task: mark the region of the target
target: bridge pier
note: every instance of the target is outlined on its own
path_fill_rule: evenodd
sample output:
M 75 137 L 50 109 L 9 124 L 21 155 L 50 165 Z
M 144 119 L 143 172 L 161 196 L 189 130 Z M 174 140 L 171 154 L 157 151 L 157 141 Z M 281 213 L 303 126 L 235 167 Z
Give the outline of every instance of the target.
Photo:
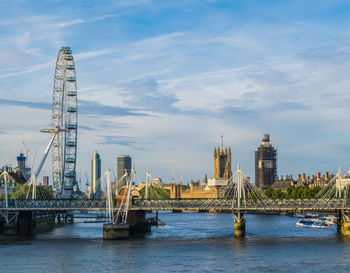
M 114 240 L 127 239 L 131 237 L 139 236 L 151 231 L 151 223 L 146 220 L 146 211 L 142 210 L 129 210 L 126 223 L 121 223 L 121 219 L 117 218 L 115 223 L 103 224 L 103 240 Z
M 69 223 L 73 224 L 74 222 L 74 215 L 71 213 L 66 213 L 65 216 L 65 223 Z
M 20 211 L 17 217 L 15 217 L 8 223 L 3 223 L 3 234 L 6 236 L 29 236 L 44 232 L 51 230 L 54 226 L 55 220 L 55 215 L 53 212 L 37 211 Z
M 350 212 L 347 212 L 342 210 L 338 212 L 337 230 L 341 235 L 348 236 L 350 237 Z
M 236 212 L 233 212 L 234 220 L 234 236 L 237 237 L 244 237 L 245 235 L 245 228 L 246 218 L 246 214 L 240 211 Z
M 129 230 L 130 228 L 128 224 L 118 224 L 108 223 L 103 225 L 103 239 L 106 240 L 113 240 L 128 239 L 130 236 L 130 232 Z

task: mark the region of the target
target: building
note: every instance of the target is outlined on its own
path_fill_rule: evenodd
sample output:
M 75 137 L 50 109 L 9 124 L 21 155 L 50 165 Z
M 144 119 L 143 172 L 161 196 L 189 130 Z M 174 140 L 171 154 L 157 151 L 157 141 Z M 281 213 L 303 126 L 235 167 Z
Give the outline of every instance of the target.
M 202 185 L 200 185 L 199 180 L 195 182 L 193 181 L 192 180 L 189 187 L 185 187 L 180 183 L 171 183 L 170 194 L 170 198 L 173 199 L 210 199 L 217 198 L 219 197 L 221 192 L 219 187 L 210 187 Z
M 132 165 L 131 158 L 129 155 L 120 155 L 117 159 L 117 183 L 123 175 L 127 172 L 128 176 L 131 174 L 131 169 Z M 126 185 L 127 183 L 127 177 L 123 179 L 123 185 Z
M 329 172 L 325 172 L 325 173 L 322 177 L 320 172 L 319 172 L 315 175 L 310 176 L 309 174 L 307 177 L 305 173 L 301 174 L 298 174 L 297 178 L 295 181 L 295 186 L 304 186 L 309 188 L 316 187 L 320 187 L 322 188 L 327 185 L 333 179 L 334 175 L 330 175 Z
M 43 186 L 49 186 L 49 176 L 43 176 Z
M 265 189 L 269 187 L 276 181 L 277 175 L 277 152 L 274 148 L 270 143 L 270 138 L 269 134 L 264 134 L 262 138 L 262 142 L 255 153 L 255 182 L 256 186 L 260 188 Z
M 96 150 L 93 154 L 92 160 L 91 175 L 92 187 L 92 191 L 91 193 L 96 197 L 101 197 L 101 161 L 99 153 Z
M 341 189 L 342 190 L 347 186 L 349 186 L 350 184 L 350 179 L 348 178 L 339 178 L 341 179 L 336 179 L 336 187 Z
M 24 180 L 29 180 L 29 179 L 31 175 L 31 168 L 26 167 L 26 158 L 23 153 L 20 153 L 20 154 L 17 158 L 18 167 L 17 167 L 19 171 L 23 176 L 26 179 Z
M 304 173 L 302 174 L 298 174 L 296 180 L 295 178 L 294 180 L 292 175 L 286 175 L 285 180 L 282 175 L 279 179 L 278 176 L 276 180 L 274 183 L 271 187 L 272 189 L 277 190 L 279 189 L 285 192 L 286 192 L 288 188 L 293 187 L 304 187 L 311 188 L 318 187 L 322 188 L 328 185 L 330 182 L 334 177 L 334 175 L 328 173 L 330 172 L 325 172 L 325 173 L 322 177 L 320 172 L 317 172 L 316 175 L 308 175 L 308 176 Z M 341 179 L 341 184 L 337 184 L 340 185 L 346 185 L 342 183 L 346 183 L 346 179 Z
M 10 188 L 12 188 L 18 186 L 19 184 L 23 184 L 27 181 L 21 172 L 20 172 L 18 167 L 14 169 L 11 167 L 7 166 L 3 166 L 0 170 L 0 187 L 5 187 L 5 177 L 2 173 L 7 172 L 9 176 L 10 177 L 6 177 L 7 186 Z
M 214 148 L 214 177 L 208 179 L 206 176 L 205 182 L 203 181 L 207 186 L 215 187 L 226 186 L 231 178 L 232 178 L 231 163 L 231 151 L 230 146 L 227 150 L 227 147 L 224 149 L 222 144 L 222 147 Z
M 91 198 L 92 196 L 92 186 L 88 186 L 86 192 L 86 194 L 87 198 Z
M 214 178 L 223 178 L 230 179 L 232 175 L 231 168 L 231 149 L 223 148 L 223 146 L 222 145 L 221 150 L 219 147 L 214 149 Z

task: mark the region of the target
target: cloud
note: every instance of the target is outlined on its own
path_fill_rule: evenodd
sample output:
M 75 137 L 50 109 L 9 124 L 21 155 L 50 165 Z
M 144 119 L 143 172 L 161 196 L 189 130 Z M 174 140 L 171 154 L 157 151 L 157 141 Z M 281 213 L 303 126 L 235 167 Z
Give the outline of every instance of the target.
M 134 46 L 138 46 L 155 45 L 160 45 L 165 43 L 163 42 L 166 42 L 175 38 L 185 35 L 185 33 L 183 32 L 172 32 L 174 33 L 169 33 L 160 35 L 153 37 L 143 39 L 139 41 L 133 43 Z
M 248 66 L 245 67 L 236 67 L 228 69 L 199 73 L 183 76 L 185 77 L 173 78 L 174 79 L 160 80 L 159 82 L 160 84 L 164 84 L 168 88 L 177 87 L 175 86 L 184 82 L 197 81 L 214 78 L 222 78 L 222 77 L 231 75 L 233 72 L 247 70 Z
M 135 145 L 137 143 L 137 139 L 135 137 L 121 136 L 115 136 L 101 135 L 100 138 L 103 138 L 103 140 L 99 142 L 98 143 L 98 144 L 107 145 L 117 145 L 130 147 Z
M 48 103 L 40 102 L 22 101 L 16 100 L 12 100 L 0 98 L 0 104 L 7 105 L 17 106 L 21 106 L 31 108 L 44 109 L 49 110 L 47 109 L 52 109 L 52 105 Z
M 298 54 L 299 58 L 307 61 L 319 64 L 319 63 L 328 64 L 345 64 L 349 63 L 350 53 L 350 42 L 339 44 L 331 44 L 310 48 Z
M 87 20 L 77 19 L 73 20 L 59 23 L 56 23 L 55 26 L 61 28 L 74 25 L 77 24 L 83 23 L 87 22 Z
M 12 77 L 15 77 L 35 72 L 51 67 L 53 67 L 56 61 L 55 59 L 45 63 L 39 64 L 24 68 L 25 69 L 19 68 L 12 69 L 10 68 L 3 69 L 3 71 L 16 71 L 3 74 L 0 75 L 0 79 Z M 115 52 L 118 49 L 104 49 L 100 50 L 86 52 L 78 53 L 74 55 L 75 59 L 79 61 L 87 59 L 101 56 L 110 54 Z
M 142 109 L 151 110 L 157 112 L 173 112 L 177 110 L 172 105 L 179 100 L 172 94 L 167 94 L 160 92 L 157 81 L 148 76 L 147 78 L 136 80 L 131 81 L 122 85 L 123 91 L 127 94 L 126 101 L 129 105 L 133 105 L 138 107 Z
M 57 16 L 51 15 L 36 15 L 38 16 L 33 16 L 18 18 L 13 18 L 5 20 L 0 21 L 0 26 L 8 26 L 16 24 L 31 23 L 40 23 L 53 20 L 57 18 Z
M 118 17 L 126 13 L 126 12 L 127 11 L 116 14 L 108 14 L 91 18 L 92 19 L 76 19 L 69 21 L 61 22 L 54 24 L 54 26 L 59 28 L 63 28 L 74 25 L 85 23 L 90 23 L 105 20 L 103 19 Z
M 0 79 L 12 77 L 16 77 L 18 76 L 27 74 L 45 69 L 54 65 L 55 64 L 55 60 L 51 60 L 51 61 L 41 64 L 31 66 L 21 70 L 14 72 L 7 73 L 0 75 Z
M 78 114 L 84 114 L 102 116 L 112 116 L 116 117 L 127 116 L 148 116 L 149 114 L 136 109 L 132 109 L 119 107 L 115 106 L 109 106 L 103 105 L 97 102 L 93 102 L 89 101 L 79 100 L 78 103 Z M 26 101 L 12 100 L 0 98 L 0 104 L 6 105 L 17 106 L 47 110 L 52 110 L 52 103 L 38 102 Z
M 97 102 L 85 101 L 79 100 L 78 105 L 79 109 L 78 107 L 79 114 L 85 114 L 103 116 L 112 116 L 116 117 L 127 116 L 148 116 L 148 114 L 137 110 L 135 108 L 133 109 L 126 108 L 114 106 L 111 106 L 103 105 Z
M 93 127 L 79 124 L 79 130 L 94 131 L 98 130 L 97 129 L 96 127 Z
M 107 55 L 113 53 L 117 51 L 117 49 L 109 48 L 105 48 L 107 49 L 103 49 L 94 51 L 85 52 L 74 54 L 75 59 L 78 60 L 83 60 L 85 59 L 97 57 Z

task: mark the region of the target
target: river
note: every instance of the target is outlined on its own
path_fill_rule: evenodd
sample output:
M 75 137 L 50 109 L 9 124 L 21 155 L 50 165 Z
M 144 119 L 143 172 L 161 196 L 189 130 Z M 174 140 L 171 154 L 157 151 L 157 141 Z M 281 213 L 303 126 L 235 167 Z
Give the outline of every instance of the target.
M 247 215 L 246 237 L 242 239 L 233 237 L 233 220 L 231 214 L 199 213 L 180 213 L 160 212 L 159 216 L 167 225 L 152 228 L 152 232 L 142 238 L 120 241 L 102 241 L 102 223 L 83 223 L 82 219 L 76 220 L 75 224 L 69 224 L 56 228 L 50 232 L 19 240 L 0 241 L 0 272 L 6 272 L 328 272 L 350 272 L 350 241 L 337 235 L 336 229 L 324 229 L 302 228 L 296 227 L 296 218 L 285 216 Z

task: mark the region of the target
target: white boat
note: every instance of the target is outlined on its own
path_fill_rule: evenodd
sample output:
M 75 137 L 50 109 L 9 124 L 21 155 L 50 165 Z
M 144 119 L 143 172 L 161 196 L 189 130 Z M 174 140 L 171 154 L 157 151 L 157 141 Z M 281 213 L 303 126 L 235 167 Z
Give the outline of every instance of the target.
M 304 227 L 321 228 L 329 228 L 333 226 L 333 224 L 329 224 L 325 222 L 321 221 L 320 221 L 317 219 L 301 219 L 295 224 L 299 227 Z
M 298 212 L 297 212 L 295 213 L 294 213 L 293 217 L 300 218 L 305 218 L 306 216 Z
M 323 223 L 325 223 L 329 225 L 334 225 L 336 223 L 336 219 L 335 219 L 332 217 L 319 217 L 317 220 Z
M 317 218 L 319 215 L 315 213 L 306 213 L 306 217 L 309 218 Z

